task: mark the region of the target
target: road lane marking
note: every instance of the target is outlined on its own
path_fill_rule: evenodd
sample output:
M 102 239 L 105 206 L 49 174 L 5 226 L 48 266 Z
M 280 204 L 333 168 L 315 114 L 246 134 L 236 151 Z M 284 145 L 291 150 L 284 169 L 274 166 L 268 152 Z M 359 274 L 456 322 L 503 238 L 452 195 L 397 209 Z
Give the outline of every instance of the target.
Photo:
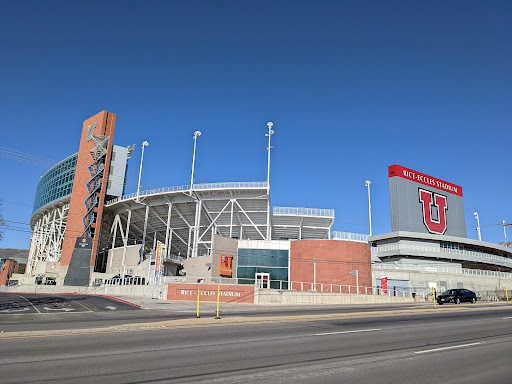
M 362 330 L 356 330 L 346 331 L 332 332 L 326 333 L 314 334 L 314 336 L 332 335 L 339 334 L 355 333 L 364 332 L 379 331 L 382 329 L 364 329 Z
M 72 300 L 73 302 L 83 307 L 89 311 L 94 312 L 94 311 L 82 304 L 74 300 Z
M 16 295 L 22 298 L 27 301 L 30 305 L 33 305 L 31 306 L 35 308 L 38 313 L 40 313 L 42 312 L 38 310 L 37 307 L 34 306 L 32 302 L 31 304 L 31 301 L 20 295 Z
M 45 306 L 45 307 L 42 308 L 46 310 L 47 311 L 63 311 L 68 312 L 76 310 L 73 308 L 65 308 L 67 307 L 61 308 L 50 308 Z
M 421 354 L 425 353 L 434 352 L 453 349 L 466 347 L 471 346 L 483 344 L 481 342 L 477 342 L 475 343 L 474 343 L 459 345 L 447 347 L 432 349 L 428 350 L 420 351 L 415 352 L 415 354 Z
M 512 319 L 512 317 L 503 317 L 505 318 L 501 318 L 504 319 Z

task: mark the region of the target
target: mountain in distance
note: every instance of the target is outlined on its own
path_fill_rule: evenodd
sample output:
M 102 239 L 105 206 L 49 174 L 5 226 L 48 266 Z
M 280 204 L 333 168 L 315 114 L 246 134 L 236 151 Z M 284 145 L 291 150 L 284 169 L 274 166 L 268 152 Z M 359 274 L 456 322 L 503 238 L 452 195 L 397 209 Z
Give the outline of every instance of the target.
M 13 259 L 21 265 L 22 264 L 26 264 L 27 262 L 29 250 L 23 249 L 18 249 L 6 248 L 4 249 L 0 248 L 0 258 Z

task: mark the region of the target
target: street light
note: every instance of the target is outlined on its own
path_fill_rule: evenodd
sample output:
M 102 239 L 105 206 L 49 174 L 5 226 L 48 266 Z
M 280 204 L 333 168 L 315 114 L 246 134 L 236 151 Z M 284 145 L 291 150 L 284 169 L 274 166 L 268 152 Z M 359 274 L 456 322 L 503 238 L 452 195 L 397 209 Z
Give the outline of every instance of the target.
M 507 222 L 503 221 L 501 222 L 504 230 L 505 244 L 503 245 L 507 246 L 506 230 L 506 223 Z
M 273 147 L 271 145 L 271 136 L 275 132 L 272 130 L 273 124 L 272 122 L 268 122 L 267 125 L 268 129 L 268 133 L 264 135 L 269 137 L 268 138 L 268 145 L 267 149 L 268 153 L 268 157 L 267 178 L 267 192 L 269 196 L 270 194 L 270 185 L 269 181 L 270 171 L 270 151 Z M 271 240 L 270 217 L 270 195 L 267 200 L 267 240 Z
M 136 201 L 139 202 L 140 189 L 140 185 L 142 168 L 144 153 L 144 149 L 150 144 L 146 141 L 145 140 L 142 144 L 142 152 L 140 165 L 139 176 L 138 182 L 137 193 Z
M 481 231 L 480 227 L 479 216 L 477 212 L 474 212 L 474 215 L 477 221 L 477 229 L 476 229 L 478 234 L 478 238 L 480 242 L 481 240 Z
M 365 181 L 365 185 L 368 189 L 368 196 L 369 214 L 369 218 L 370 232 L 370 236 L 372 236 L 372 230 L 371 213 L 371 206 L 370 191 L 370 187 L 371 181 L 367 180 Z
M 270 166 L 270 150 L 274 147 L 271 147 L 271 135 L 275 133 L 274 132 L 272 129 L 273 125 L 272 121 L 267 123 L 268 129 L 268 133 L 264 135 L 267 136 L 268 136 L 268 145 L 267 149 L 268 153 L 268 159 L 267 178 L 267 188 L 269 188 L 269 184 Z
M 201 134 L 201 132 L 199 131 L 195 131 L 194 134 L 194 138 L 193 136 L 194 142 L 193 158 L 192 165 L 191 179 L 190 190 L 190 196 L 192 196 L 192 191 L 194 179 L 194 174 L 195 160 L 196 146 L 197 136 L 198 138 Z

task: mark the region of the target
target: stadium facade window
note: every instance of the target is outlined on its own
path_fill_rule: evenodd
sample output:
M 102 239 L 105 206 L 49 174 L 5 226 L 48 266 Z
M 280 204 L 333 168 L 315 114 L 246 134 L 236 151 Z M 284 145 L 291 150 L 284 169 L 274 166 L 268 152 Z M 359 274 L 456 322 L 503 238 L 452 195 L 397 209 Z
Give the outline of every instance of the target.
M 42 207 L 56 200 L 66 196 L 71 195 L 76 167 L 76 163 L 78 155 L 77 153 L 70 156 L 57 164 L 44 174 L 37 186 L 33 209 L 33 214 Z
M 288 250 L 256 249 L 238 249 L 237 277 L 240 284 L 255 284 L 255 273 L 269 273 L 271 282 L 269 287 L 276 289 L 288 289 L 288 264 L 289 254 Z

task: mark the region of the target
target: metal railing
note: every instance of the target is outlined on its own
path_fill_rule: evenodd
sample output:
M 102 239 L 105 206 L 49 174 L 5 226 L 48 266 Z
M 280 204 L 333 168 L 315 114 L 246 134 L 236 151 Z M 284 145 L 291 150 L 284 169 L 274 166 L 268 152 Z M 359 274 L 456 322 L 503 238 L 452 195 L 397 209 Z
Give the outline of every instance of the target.
M 234 189 L 241 188 L 239 189 L 254 188 L 267 188 L 267 182 L 223 182 L 219 183 L 212 183 L 194 184 L 192 190 L 203 190 L 226 189 Z M 139 197 L 164 193 L 177 192 L 186 192 L 190 191 L 190 185 L 166 187 L 142 191 L 139 193 Z M 131 194 L 126 195 L 110 200 L 105 203 L 105 206 L 109 206 L 121 201 L 132 199 L 138 196 L 136 192 Z
M 262 283 L 264 289 L 272 289 L 296 291 L 323 293 L 374 295 L 385 295 L 379 286 L 362 286 L 337 284 L 305 282 L 282 280 L 267 280 L 264 282 L 258 281 L 253 278 L 219 278 L 192 276 L 187 276 L 187 283 L 222 284 L 229 284 L 252 285 L 258 286 Z M 408 287 L 389 287 L 387 291 L 386 295 L 400 297 L 412 297 L 412 290 Z
M 394 244 L 392 245 L 382 245 L 377 247 L 377 252 L 382 252 L 399 250 L 412 251 L 423 252 L 438 253 L 453 254 L 469 256 L 510 263 L 512 264 L 512 259 L 500 256 L 479 252 L 456 249 L 446 248 L 431 246 L 421 246 L 401 244 Z
M 334 209 L 303 208 L 299 207 L 280 207 L 274 206 L 272 209 L 272 215 L 288 215 L 307 216 L 311 216 L 330 217 L 334 218 Z
M 344 232 L 336 231 L 332 231 L 331 234 L 331 239 L 338 240 L 352 241 L 359 242 L 367 243 L 369 235 L 363 234 Z
M 372 270 L 386 270 L 409 271 L 416 272 L 439 273 L 459 274 L 464 275 L 488 277 L 492 277 L 508 279 L 512 279 L 512 273 L 486 270 L 455 268 L 451 267 L 435 266 L 405 265 L 386 263 L 379 264 L 372 264 Z

